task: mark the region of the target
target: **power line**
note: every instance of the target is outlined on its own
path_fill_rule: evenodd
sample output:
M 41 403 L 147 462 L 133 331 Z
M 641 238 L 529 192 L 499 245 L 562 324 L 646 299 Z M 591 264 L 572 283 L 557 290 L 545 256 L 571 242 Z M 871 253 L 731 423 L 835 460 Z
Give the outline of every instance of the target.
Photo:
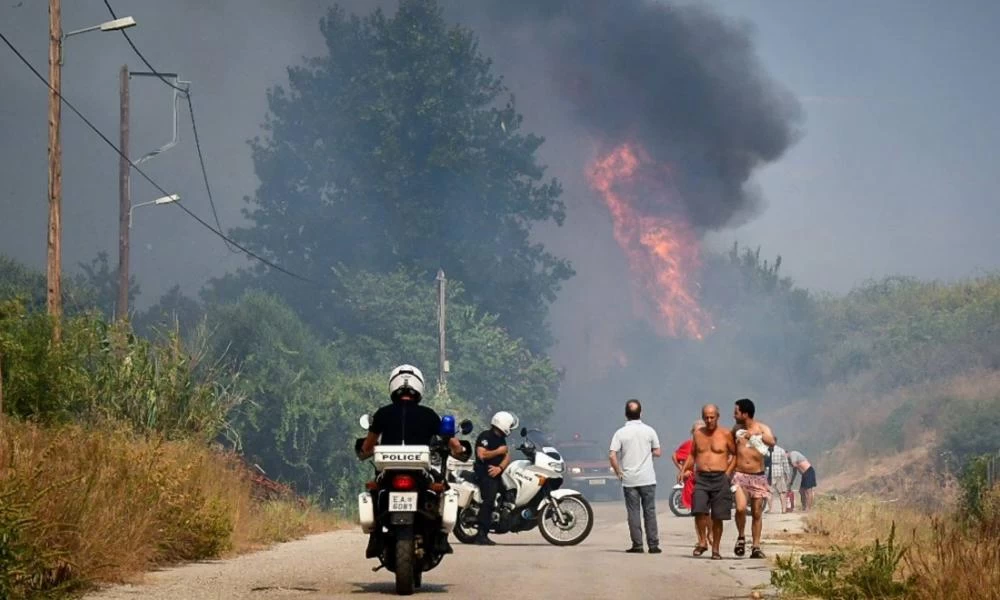
M 1 31 L 0 38 L 25 66 L 44 84 L 59 97 L 60 101 L 64 104 L 110 147 L 121 157 L 129 163 L 134 170 L 138 173 L 157 190 L 165 196 L 171 195 L 170 193 L 149 176 L 128 157 L 98 128 L 59 92 L 55 90 L 45 77 L 33 66 Z M 260 256 L 229 238 L 222 232 L 214 228 L 180 202 L 170 203 L 177 206 L 204 227 L 216 235 L 234 246 L 250 257 L 273 269 L 302 281 L 318 285 L 315 281 L 288 270 Z
M 195 142 L 201 170 L 203 175 L 203 179 L 207 194 L 216 224 L 217 228 L 221 231 L 222 227 L 216 208 L 208 177 L 204 158 L 198 133 L 191 96 L 189 91 L 186 95 L 193 132 L 193 136 Z
M 182 88 L 172 83 L 148 61 L 131 39 L 126 30 L 122 29 L 121 32 L 132 49 L 151 72 L 167 86 L 185 95 L 188 104 L 193 133 L 207 195 L 217 228 L 222 231 L 222 226 L 218 214 L 209 182 L 206 166 L 201 146 L 196 123 L 191 95 L 189 88 Z M 113 19 L 119 18 L 108 0 L 103 1 Z M 231 249 L 227 240 L 227 248 Z
M 147 67 L 155 75 L 165 84 L 175 90 L 184 93 L 188 93 L 184 89 L 170 82 L 158 71 L 154 68 L 138 49 L 131 39 L 126 31 L 122 28 L 121 32 L 133 50 Z M 105 5 L 114 19 L 119 19 L 111 6 L 108 0 L 104 0 Z

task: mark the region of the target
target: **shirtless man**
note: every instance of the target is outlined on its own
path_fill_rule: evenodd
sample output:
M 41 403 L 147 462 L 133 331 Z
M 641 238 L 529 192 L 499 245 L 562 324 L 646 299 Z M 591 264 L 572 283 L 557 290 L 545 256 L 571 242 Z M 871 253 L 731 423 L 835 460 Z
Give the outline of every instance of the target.
M 721 560 L 720 546 L 724 521 L 731 519 L 732 497 L 730 489 L 730 477 L 736 465 L 734 438 L 729 430 L 719 427 L 719 408 L 711 403 L 701 409 L 704 426 L 694 431 L 691 451 L 678 476 L 678 482 L 682 482 L 694 469 L 695 482 L 692 511 L 699 531 L 712 524 L 712 560 Z M 693 551 L 693 556 L 700 556 L 708 549 L 699 544 Z
M 746 398 L 735 401 L 734 416 L 737 425 L 733 435 L 736 450 L 735 473 L 731 481 L 735 485 L 736 515 L 736 523 L 738 531 L 738 538 L 733 552 L 738 556 L 743 556 L 745 552 L 746 507 L 749 498 L 752 514 L 752 535 L 751 558 L 765 559 L 761 544 L 763 502 L 770 497 L 770 489 L 765 472 L 764 459 L 768 447 L 774 446 L 775 440 L 770 428 L 764 424 L 755 420 L 755 406 L 751 400 Z

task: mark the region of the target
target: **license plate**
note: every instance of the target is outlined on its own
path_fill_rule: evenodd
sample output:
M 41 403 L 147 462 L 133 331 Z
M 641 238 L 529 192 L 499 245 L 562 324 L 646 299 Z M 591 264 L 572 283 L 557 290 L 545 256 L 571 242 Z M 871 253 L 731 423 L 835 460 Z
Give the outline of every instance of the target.
M 391 493 L 389 500 L 389 512 L 415 512 L 417 509 L 418 494 L 415 492 L 409 492 L 407 493 Z
M 592 479 L 588 481 L 590 485 L 605 485 L 606 483 L 606 479 Z

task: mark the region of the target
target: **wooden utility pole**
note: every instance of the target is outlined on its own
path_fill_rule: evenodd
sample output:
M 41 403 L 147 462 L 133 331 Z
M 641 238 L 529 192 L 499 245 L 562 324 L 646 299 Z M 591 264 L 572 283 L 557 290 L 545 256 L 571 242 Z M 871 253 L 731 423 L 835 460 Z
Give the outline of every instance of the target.
M 121 153 L 119 168 L 119 235 L 118 298 L 115 306 L 116 319 L 121 320 L 127 320 L 129 312 L 129 260 L 130 212 L 131 208 L 130 187 L 130 175 L 131 165 L 128 159 L 129 155 L 129 81 L 130 73 L 127 65 L 122 65 L 120 75 L 120 145 Z
M 48 134 L 48 191 L 49 213 L 47 243 L 47 305 L 48 313 L 53 320 L 53 341 L 58 342 L 61 337 L 62 300 L 61 295 L 61 152 L 60 130 L 61 126 L 61 57 L 62 47 L 61 0 L 49 0 L 49 83 L 51 87 L 49 97 Z
M 438 384 L 439 392 L 443 393 L 447 393 L 447 374 L 449 370 L 449 366 L 446 356 L 446 278 L 443 269 L 439 269 L 436 279 L 438 283 L 438 310 L 439 332 L 439 375 Z

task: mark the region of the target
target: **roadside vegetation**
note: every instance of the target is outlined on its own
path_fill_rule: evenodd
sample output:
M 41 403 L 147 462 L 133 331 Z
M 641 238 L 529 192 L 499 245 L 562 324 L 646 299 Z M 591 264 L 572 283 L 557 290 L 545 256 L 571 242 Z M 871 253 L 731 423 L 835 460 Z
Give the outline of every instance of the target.
M 777 558 L 777 567 L 772 573 L 772 582 L 787 598 L 818 598 L 844 600 L 888 598 L 923 600 L 994 600 L 1000 588 L 1000 556 L 995 545 L 1000 532 L 1000 486 L 989 487 L 986 468 L 990 458 L 979 457 L 969 461 L 961 476 L 961 494 L 952 508 L 929 511 L 897 503 L 889 503 L 870 496 L 823 501 L 816 512 L 807 517 L 806 532 L 795 541 L 805 550 L 791 556 Z
M 97 314 L 77 314 L 64 319 L 61 344 L 52 344 L 50 318 L 15 300 L 0 301 L 0 366 L 2 370 L 0 440 L 0 598 L 23 598 L 72 590 L 98 582 L 116 581 L 159 564 L 218 557 L 333 527 L 336 521 L 308 500 L 287 495 L 263 495 L 248 464 L 231 450 L 234 432 L 229 414 L 246 399 L 238 390 L 240 374 L 224 370 L 217 361 L 209 360 L 203 345 L 185 346 L 175 332 L 151 340 L 135 336 L 128 324 L 109 324 Z

